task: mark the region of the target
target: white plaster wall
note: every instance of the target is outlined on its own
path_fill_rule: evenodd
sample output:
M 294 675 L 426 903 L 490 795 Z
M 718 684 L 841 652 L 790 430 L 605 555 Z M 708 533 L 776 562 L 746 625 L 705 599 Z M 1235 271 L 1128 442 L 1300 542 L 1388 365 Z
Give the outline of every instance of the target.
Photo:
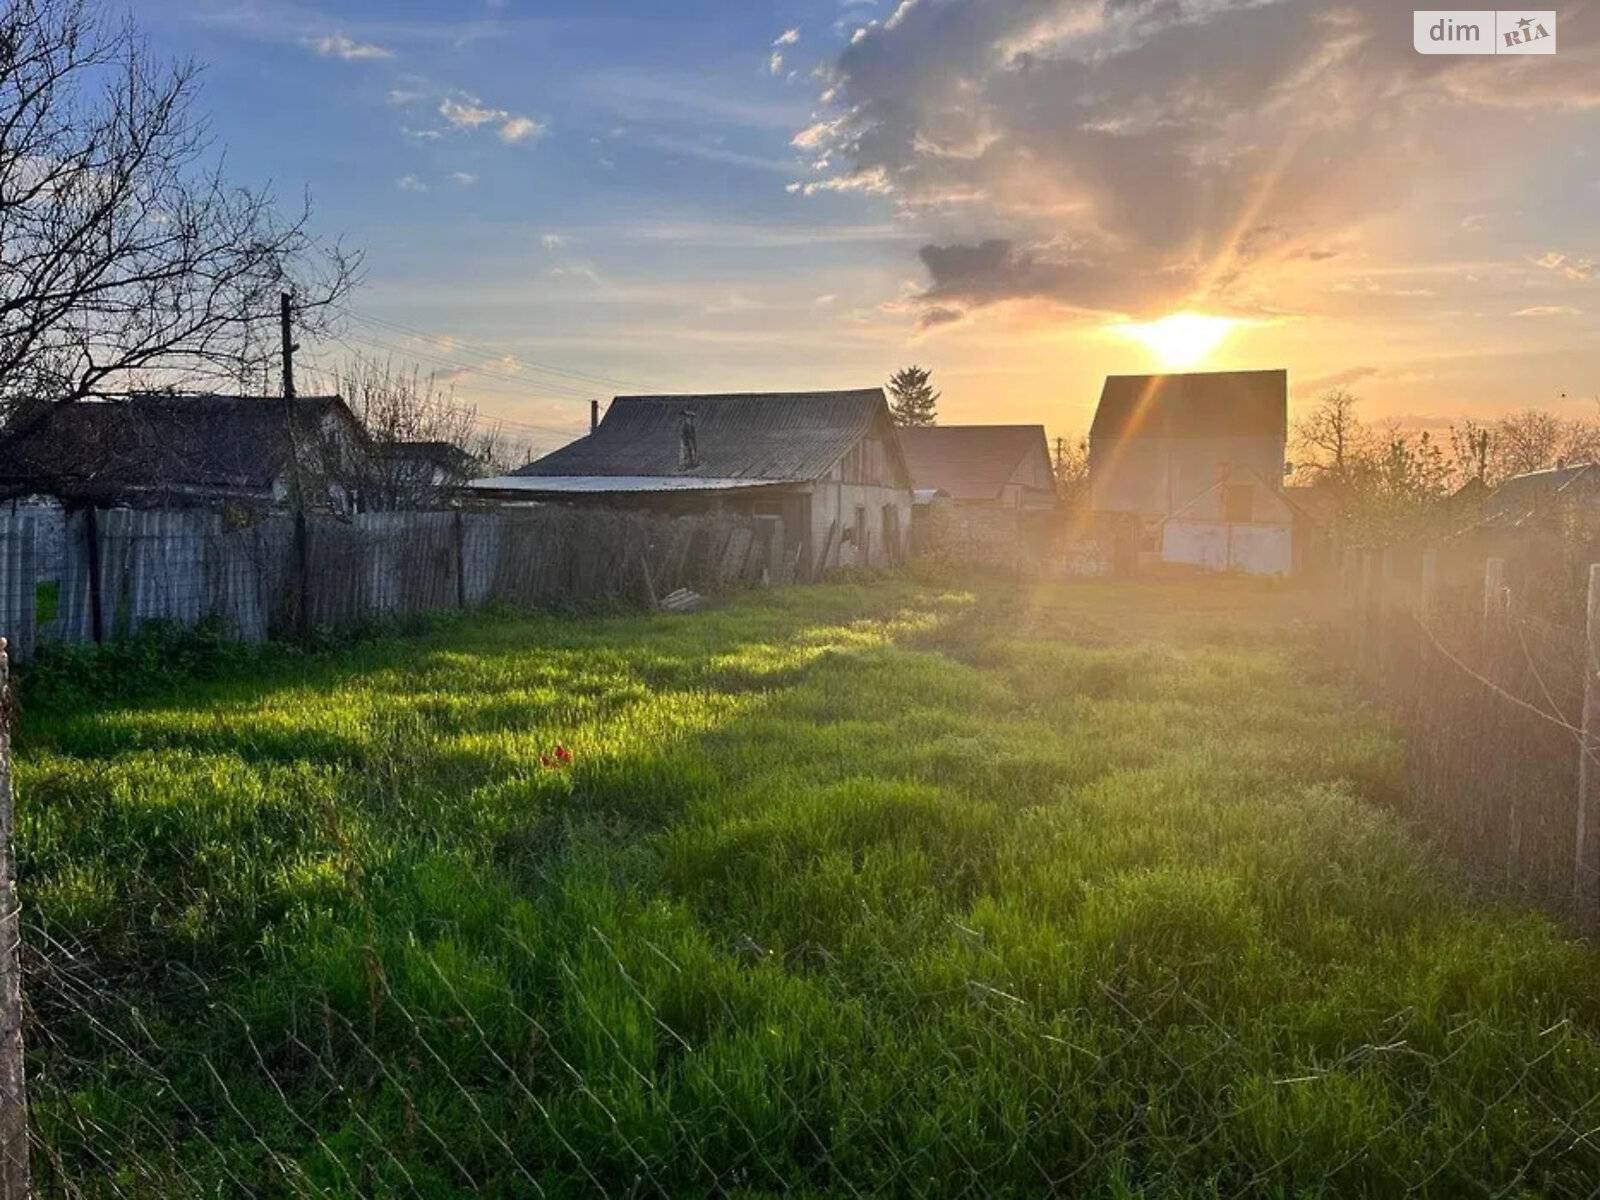
M 1170 520 L 1163 525 L 1162 558 L 1164 562 L 1191 565 L 1214 571 L 1237 570 L 1256 575 L 1289 575 L 1293 569 L 1292 525 L 1239 524 Z

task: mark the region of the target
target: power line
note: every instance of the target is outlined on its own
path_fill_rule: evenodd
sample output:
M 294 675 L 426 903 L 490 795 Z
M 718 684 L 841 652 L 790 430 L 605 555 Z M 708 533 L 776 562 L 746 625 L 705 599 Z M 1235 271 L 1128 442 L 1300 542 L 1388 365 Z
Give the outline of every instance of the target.
M 582 435 L 583 429 L 555 427 L 482 413 L 476 406 L 464 405 L 441 400 L 440 406 L 454 413 L 469 417 L 476 427 L 536 433 L 559 439 L 564 442 L 574 440 Z M 317 372 L 337 384 L 338 378 L 337 369 L 328 369 L 319 362 L 317 366 Z M 353 354 L 359 354 L 360 350 L 341 338 L 335 338 L 337 342 Z
M 485 383 L 511 388 L 520 399 L 532 399 L 566 400 L 572 398 L 590 399 L 587 395 L 580 397 L 556 396 L 542 396 L 535 393 L 511 380 L 492 378 Z M 363 353 L 361 349 L 342 338 L 335 338 L 337 342 L 352 354 L 359 356 Z M 409 353 L 402 348 L 378 342 L 372 344 L 399 354 Z M 550 432 L 558 432 L 566 436 L 575 436 L 574 432 L 567 430 L 557 430 L 552 426 L 529 426 L 544 429 Z M 337 380 L 337 370 L 330 371 L 324 368 L 324 373 Z M 474 386 L 484 386 L 475 382 Z M 523 421 L 518 424 L 529 424 Z
M 347 308 L 340 310 L 342 314 L 361 324 L 436 342 L 447 341 L 490 359 L 509 359 L 532 371 L 578 381 L 648 393 L 660 392 L 659 388 L 618 377 L 570 369 L 522 357 L 503 348 L 499 349 L 453 337 L 448 337 L 395 322 L 358 313 Z
M 394 354 L 418 360 L 439 368 L 457 372 L 483 376 L 476 386 L 495 385 L 514 388 L 526 395 L 533 387 L 550 394 L 550 398 L 569 400 L 587 400 L 595 397 L 592 390 L 582 390 L 566 384 L 535 380 L 522 383 L 487 365 L 467 362 L 441 354 L 402 345 L 369 335 L 361 335 L 368 344 L 387 350 Z M 353 352 L 360 354 L 359 350 L 343 338 L 336 338 L 340 343 Z

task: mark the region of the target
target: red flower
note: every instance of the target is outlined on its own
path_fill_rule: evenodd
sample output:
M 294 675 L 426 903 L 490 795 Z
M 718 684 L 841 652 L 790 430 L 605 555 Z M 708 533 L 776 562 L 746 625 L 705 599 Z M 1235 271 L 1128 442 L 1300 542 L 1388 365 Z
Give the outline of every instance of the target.
M 563 745 L 558 744 L 555 748 L 555 756 L 558 761 L 564 765 L 570 765 L 573 760 L 573 754 Z
M 556 762 L 548 755 L 540 755 L 540 761 L 541 765 L 546 768 L 553 768 L 556 766 Z

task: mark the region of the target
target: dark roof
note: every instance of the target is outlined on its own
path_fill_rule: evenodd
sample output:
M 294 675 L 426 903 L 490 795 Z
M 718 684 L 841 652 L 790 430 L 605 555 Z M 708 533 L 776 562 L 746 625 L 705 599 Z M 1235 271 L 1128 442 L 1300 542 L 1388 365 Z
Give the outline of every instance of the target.
M 1108 376 L 1091 429 L 1091 438 L 1238 436 L 1287 436 L 1287 370 L 1267 370 L 1159 375 Z
M 683 476 L 722 480 L 766 480 L 776 482 L 808 482 L 822 477 L 858 440 L 879 427 L 892 456 L 902 464 L 881 388 L 850 391 L 617 397 L 594 432 L 516 471 L 516 476 Z M 699 465 L 692 471 L 680 470 L 680 434 L 684 409 L 694 411 Z
M 1529 473 L 1508 479 L 1483 500 L 1483 523 L 1487 525 L 1514 526 L 1521 524 L 1546 505 L 1575 497 L 1582 491 L 1600 483 L 1600 467 L 1592 463 L 1583 463 Z
M 479 470 L 480 464 L 472 455 L 455 444 L 447 441 L 410 441 L 381 445 L 375 449 L 381 456 L 408 462 L 425 463 L 462 478 L 469 478 Z
M 971 426 L 938 426 L 899 428 L 898 435 L 916 489 L 940 488 L 959 500 L 990 500 L 998 498 L 1024 458 L 1036 451 L 1049 463 L 1049 452 L 1043 425 L 975 425 Z
M 287 403 L 278 397 L 180 396 L 162 394 L 56 404 L 20 422 L 17 429 L 0 437 L 0 486 L 74 495 L 195 488 L 250 491 L 268 490 L 288 463 L 292 442 L 287 409 L 292 406 L 297 437 L 314 435 L 330 413 L 340 414 L 359 429 L 344 402 L 336 396 L 303 397 Z

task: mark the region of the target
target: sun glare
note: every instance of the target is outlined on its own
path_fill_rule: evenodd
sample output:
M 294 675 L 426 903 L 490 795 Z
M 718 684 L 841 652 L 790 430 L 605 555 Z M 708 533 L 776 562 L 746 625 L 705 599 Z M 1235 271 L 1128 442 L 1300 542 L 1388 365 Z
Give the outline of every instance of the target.
M 1124 323 L 1112 327 L 1112 332 L 1143 345 L 1159 358 L 1160 366 L 1183 369 L 1203 364 L 1240 323 L 1228 318 L 1185 312 L 1170 315 L 1146 323 Z

